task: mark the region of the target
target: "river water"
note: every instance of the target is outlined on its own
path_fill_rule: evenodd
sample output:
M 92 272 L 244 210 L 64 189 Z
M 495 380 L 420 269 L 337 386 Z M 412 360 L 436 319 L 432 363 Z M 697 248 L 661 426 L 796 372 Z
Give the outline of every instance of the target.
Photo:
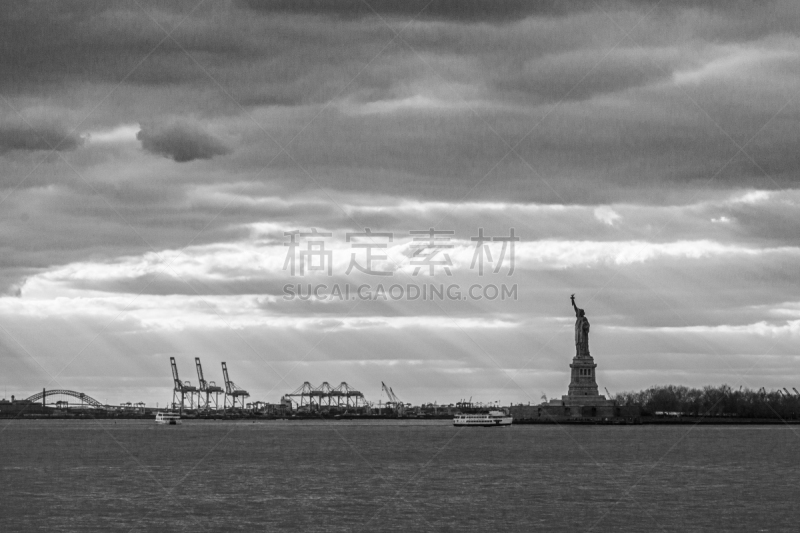
M 189 421 L 179 426 L 159 426 L 150 421 L 90 421 L 0 420 L 0 531 L 300 531 L 311 532 L 434 531 L 451 532 L 534 531 L 800 531 L 800 426 L 514 426 L 506 428 L 454 428 L 448 421 Z

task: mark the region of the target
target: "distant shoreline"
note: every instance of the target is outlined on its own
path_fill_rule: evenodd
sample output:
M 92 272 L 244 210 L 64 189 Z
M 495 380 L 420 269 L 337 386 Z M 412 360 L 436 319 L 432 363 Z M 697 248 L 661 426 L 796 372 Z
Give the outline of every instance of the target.
M 513 425 L 602 425 L 607 426 L 622 425 L 626 426 L 639 425 L 761 425 L 800 425 L 800 420 L 786 420 L 767 418 L 701 417 L 651 417 L 647 416 L 633 421 L 590 419 L 528 419 L 514 420 Z M 453 415 L 441 415 L 421 417 L 400 417 L 385 415 L 351 416 L 304 416 L 284 417 L 262 416 L 227 416 L 185 417 L 184 420 L 192 420 L 213 422 L 240 421 L 294 421 L 298 422 L 314 420 L 336 421 L 343 420 L 353 421 L 364 420 L 387 420 L 410 421 L 439 420 L 451 420 Z M 154 416 L 149 415 L 129 416 L 73 416 L 32 414 L 21 416 L 0 416 L 0 420 L 41 421 L 60 420 L 154 420 Z

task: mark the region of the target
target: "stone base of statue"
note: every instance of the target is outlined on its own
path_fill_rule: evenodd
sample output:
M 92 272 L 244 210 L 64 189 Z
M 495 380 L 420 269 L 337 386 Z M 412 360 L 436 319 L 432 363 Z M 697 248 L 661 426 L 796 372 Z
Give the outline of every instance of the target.
M 598 407 L 615 405 L 614 401 L 606 398 L 604 395 L 599 394 L 596 379 L 596 365 L 593 359 L 590 355 L 582 355 L 574 357 L 570 365 L 571 371 L 571 380 L 568 390 L 568 394 L 563 396 L 560 400 L 556 399 L 550 400 L 549 404 L 568 407 L 587 406 L 593 406 Z
M 554 399 L 538 405 L 519 405 L 510 407 L 510 411 L 516 423 L 602 423 L 617 424 L 640 423 L 641 411 L 640 406 L 618 405 L 617 402 L 598 393 L 598 387 L 596 381 L 596 364 L 586 349 L 572 359 L 571 370 L 571 379 L 567 394 L 558 399 Z

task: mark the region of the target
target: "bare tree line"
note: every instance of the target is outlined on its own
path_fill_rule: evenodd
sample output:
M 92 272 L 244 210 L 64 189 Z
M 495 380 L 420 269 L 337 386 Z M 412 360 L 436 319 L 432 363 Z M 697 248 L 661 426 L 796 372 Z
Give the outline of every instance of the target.
M 644 415 L 667 414 L 689 416 L 795 419 L 800 411 L 800 396 L 794 388 L 792 394 L 786 389 L 782 390 L 766 391 L 763 387 L 757 391 L 740 387 L 737 391 L 725 384 L 718 386 L 707 385 L 702 388 L 691 388 L 679 385 L 657 385 L 644 390 L 618 393 L 615 397 L 619 405 L 641 405 Z

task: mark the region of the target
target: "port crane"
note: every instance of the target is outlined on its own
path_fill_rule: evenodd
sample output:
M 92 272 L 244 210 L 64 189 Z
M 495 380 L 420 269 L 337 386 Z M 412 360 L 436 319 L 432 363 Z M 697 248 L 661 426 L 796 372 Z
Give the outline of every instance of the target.
M 306 406 L 312 410 L 314 387 L 307 381 L 297 389 L 291 393 L 285 395 L 289 400 L 297 403 L 298 408 Z M 292 399 L 299 396 L 300 397 L 300 401 Z
M 199 389 L 198 398 L 202 400 L 202 393 L 205 393 L 204 403 L 202 406 L 207 412 L 211 407 L 211 403 L 213 399 L 213 409 L 215 410 L 219 409 L 218 400 L 219 394 L 224 392 L 224 389 L 216 385 L 214 381 L 207 382 L 204 378 L 201 362 L 199 357 L 195 357 L 196 367 L 198 378 Z M 201 407 L 200 402 L 198 402 L 198 407 Z
M 333 390 L 332 394 L 337 397 L 337 406 L 341 407 L 343 406 L 348 408 L 352 407 L 357 408 L 360 406 L 365 406 L 366 402 L 365 398 L 361 392 L 352 388 L 345 382 L 341 382 L 339 386 Z
M 190 381 L 182 382 L 180 381 L 176 362 L 174 357 L 170 357 L 170 362 L 172 370 L 174 384 L 172 406 L 174 410 L 176 405 L 180 405 L 179 412 L 182 414 L 187 394 L 188 394 L 189 404 L 190 409 L 194 409 L 194 398 L 195 394 L 199 394 L 197 388 L 191 385 Z M 180 396 L 180 403 L 177 402 L 178 396 Z
M 237 406 L 237 398 L 239 398 L 239 408 L 244 409 L 245 407 L 244 399 L 250 396 L 247 391 L 239 387 L 233 382 L 229 378 L 227 367 L 225 362 L 222 362 L 222 368 L 225 385 L 225 391 L 224 406 L 226 409 L 230 406 L 234 410 Z
M 390 408 L 394 408 L 397 414 L 401 416 L 404 414 L 405 409 L 405 405 L 396 395 L 391 388 L 386 386 L 384 382 L 381 382 L 382 386 L 382 392 L 385 392 L 388 398 L 387 402 L 385 402 L 385 405 Z
M 309 382 L 305 382 L 293 392 L 283 395 L 287 401 L 296 403 L 298 408 L 305 407 L 312 412 L 325 408 L 354 408 L 365 407 L 369 405 L 364 396 L 360 391 L 354 389 L 345 382 L 341 382 L 339 386 L 333 389 L 327 381 L 315 388 Z
M 792 389 L 796 394 L 796 396 L 800 398 L 800 393 L 797 389 L 793 387 Z
M 472 396 L 467 400 L 461 399 L 460 401 L 456 403 L 456 407 L 462 409 L 470 409 L 474 407 L 472 401 Z
M 334 401 L 334 396 L 337 396 L 334 390 L 326 380 L 319 387 L 315 388 L 312 394 L 316 399 L 317 406 L 320 408 L 325 407 L 329 408 L 336 405 Z

